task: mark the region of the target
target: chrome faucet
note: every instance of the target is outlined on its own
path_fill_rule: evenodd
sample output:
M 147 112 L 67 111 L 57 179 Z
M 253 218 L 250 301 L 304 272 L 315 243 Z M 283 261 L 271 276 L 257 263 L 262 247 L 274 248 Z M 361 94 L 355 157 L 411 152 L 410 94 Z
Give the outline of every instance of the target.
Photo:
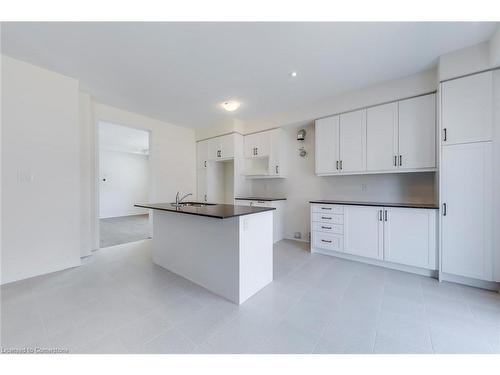
M 177 192 L 176 197 L 176 199 L 175 206 L 178 207 L 180 206 L 183 200 L 189 196 L 194 195 L 191 193 L 186 194 L 179 199 L 179 196 L 180 192 Z

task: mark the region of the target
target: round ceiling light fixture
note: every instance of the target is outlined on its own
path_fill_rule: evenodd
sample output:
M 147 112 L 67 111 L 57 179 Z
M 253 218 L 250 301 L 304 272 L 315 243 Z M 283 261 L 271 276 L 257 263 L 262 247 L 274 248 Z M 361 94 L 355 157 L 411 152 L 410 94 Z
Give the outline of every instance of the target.
M 236 101 L 232 100 L 228 101 L 226 101 L 221 104 L 222 107 L 227 111 L 232 112 L 236 110 L 240 107 L 240 103 Z
M 294 78 L 297 77 L 298 74 L 297 71 L 292 71 L 290 74 L 290 76 Z

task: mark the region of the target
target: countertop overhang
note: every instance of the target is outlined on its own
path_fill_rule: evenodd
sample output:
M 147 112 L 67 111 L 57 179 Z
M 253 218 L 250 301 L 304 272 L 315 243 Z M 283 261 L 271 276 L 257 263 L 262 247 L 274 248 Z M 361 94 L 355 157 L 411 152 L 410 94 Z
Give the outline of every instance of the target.
M 367 202 L 353 201 L 331 200 L 314 200 L 309 202 L 315 204 L 327 204 L 348 205 L 371 206 L 388 207 L 411 208 L 434 209 L 439 209 L 439 206 L 432 204 L 405 203 L 398 203 L 376 202 Z
M 221 219 L 225 219 L 240 216 L 255 214 L 257 213 L 275 210 L 273 207 L 263 207 L 243 206 L 224 204 L 209 205 L 201 207 L 186 206 L 182 207 L 176 207 L 169 203 L 145 203 L 143 204 L 136 204 L 133 206 L 144 208 L 164 211 L 183 214 L 202 216 Z
M 288 198 L 281 198 L 283 197 L 278 198 L 260 197 L 237 197 L 239 198 L 235 198 L 235 200 L 243 200 L 262 201 L 278 201 L 285 200 Z

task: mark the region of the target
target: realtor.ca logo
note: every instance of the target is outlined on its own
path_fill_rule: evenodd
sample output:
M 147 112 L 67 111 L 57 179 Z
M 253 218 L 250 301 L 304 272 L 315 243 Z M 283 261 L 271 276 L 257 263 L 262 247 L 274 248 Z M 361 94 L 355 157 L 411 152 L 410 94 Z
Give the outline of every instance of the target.
M 3 354 L 64 354 L 69 353 L 69 349 L 63 348 L 44 348 L 34 347 L 12 348 L 6 348 L 2 347 L 1 352 Z

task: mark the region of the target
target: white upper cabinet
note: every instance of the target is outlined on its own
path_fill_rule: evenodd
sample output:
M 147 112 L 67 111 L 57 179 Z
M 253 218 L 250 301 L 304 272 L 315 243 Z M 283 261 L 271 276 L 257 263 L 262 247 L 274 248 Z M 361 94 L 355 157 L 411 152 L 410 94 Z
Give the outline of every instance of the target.
M 484 280 L 491 281 L 493 276 L 493 206 L 494 202 L 493 191 L 493 142 L 478 142 L 442 147 L 441 172 L 441 186 L 442 220 L 441 224 L 442 236 L 442 250 L 441 263 L 442 271 L 446 273 Z
M 340 161 L 339 168 L 342 173 L 349 172 L 358 172 L 366 170 L 366 109 L 356 111 L 343 114 L 341 114 L 339 122 L 340 124 Z
M 398 103 L 390 103 L 388 104 L 372 107 L 367 109 L 367 153 L 367 171 L 384 171 L 398 169 Z
M 245 158 L 252 158 L 265 157 L 269 156 L 271 139 L 270 141 L 270 135 L 268 131 L 260 132 L 244 136 Z
M 205 141 L 201 141 L 197 142 L 197 169 L 202 169 L 207 168 L 208 164 L 209 156 L 209 151 L 208 147 L 209 141 L 207 140 L 203 140 Z
M 285 177 L 287 174 L 287 161 L 288 157 L 287 153 L 287 143 L 286 136 L 285 132 L 281 129 L 274 129 L 269 132 L 271 143 L 271 147 L 269 155 L 269 174 L 274 176 L 278 176 Z
M 233 158 L 234 156 L 234 140 L 235 134 L 229 134 L 227 135 L 221 136 L 209 139 L 208 142 L 208 154 L 210 160 L 224 159 Z
M 442 144 L 445 145 L 492 140 L 492 132 L 493 116 L 492 112 L 493 98 L 493 72 L 491 71 L 452 80 L 442 83 L 441 99 L 442 109 Z
M 436 98 L 435 93 L 421 96 L 346 113 L 317 120 L 315 124 L 315 143 L 316 149 L 315 170 L 318 175 L 351 174 L 427 171 L 436 169 Z
M 284 178 L 287 174 L 287 160 L 289 156 L 287 153 L 287 142 L 286 133 L 282 128 L 277 128 L 244 136 L 244 152 L 246 160 L 246 176 L 254 178 Z
M 346 253 L 375 259 L 383 259 L 383 236 L 382 207 L 356 206 L 344 206 L 344 250 Z
M 437 269 L 436 248 L 436 210 L 407 208 L 398 208 L 386 207 L 384 211 L 384 260 L 388 261 L 422 268 L 433 269 Z
M 431 94 L 399 101 L 399 148 L 397 164 L 400 169 L 409 169 L 413 170 L 435 168 L 436 166 L 436 98 L 435 94 Z
M 339 172 L 339 168 L 338 163 L 340 159 L 339 152 L 339 116 L 332 116 L 326 118 L 315 120 L 315 143 L 316 147 L 315 154 L 315 168 L 316 174 L 334 174 Z

